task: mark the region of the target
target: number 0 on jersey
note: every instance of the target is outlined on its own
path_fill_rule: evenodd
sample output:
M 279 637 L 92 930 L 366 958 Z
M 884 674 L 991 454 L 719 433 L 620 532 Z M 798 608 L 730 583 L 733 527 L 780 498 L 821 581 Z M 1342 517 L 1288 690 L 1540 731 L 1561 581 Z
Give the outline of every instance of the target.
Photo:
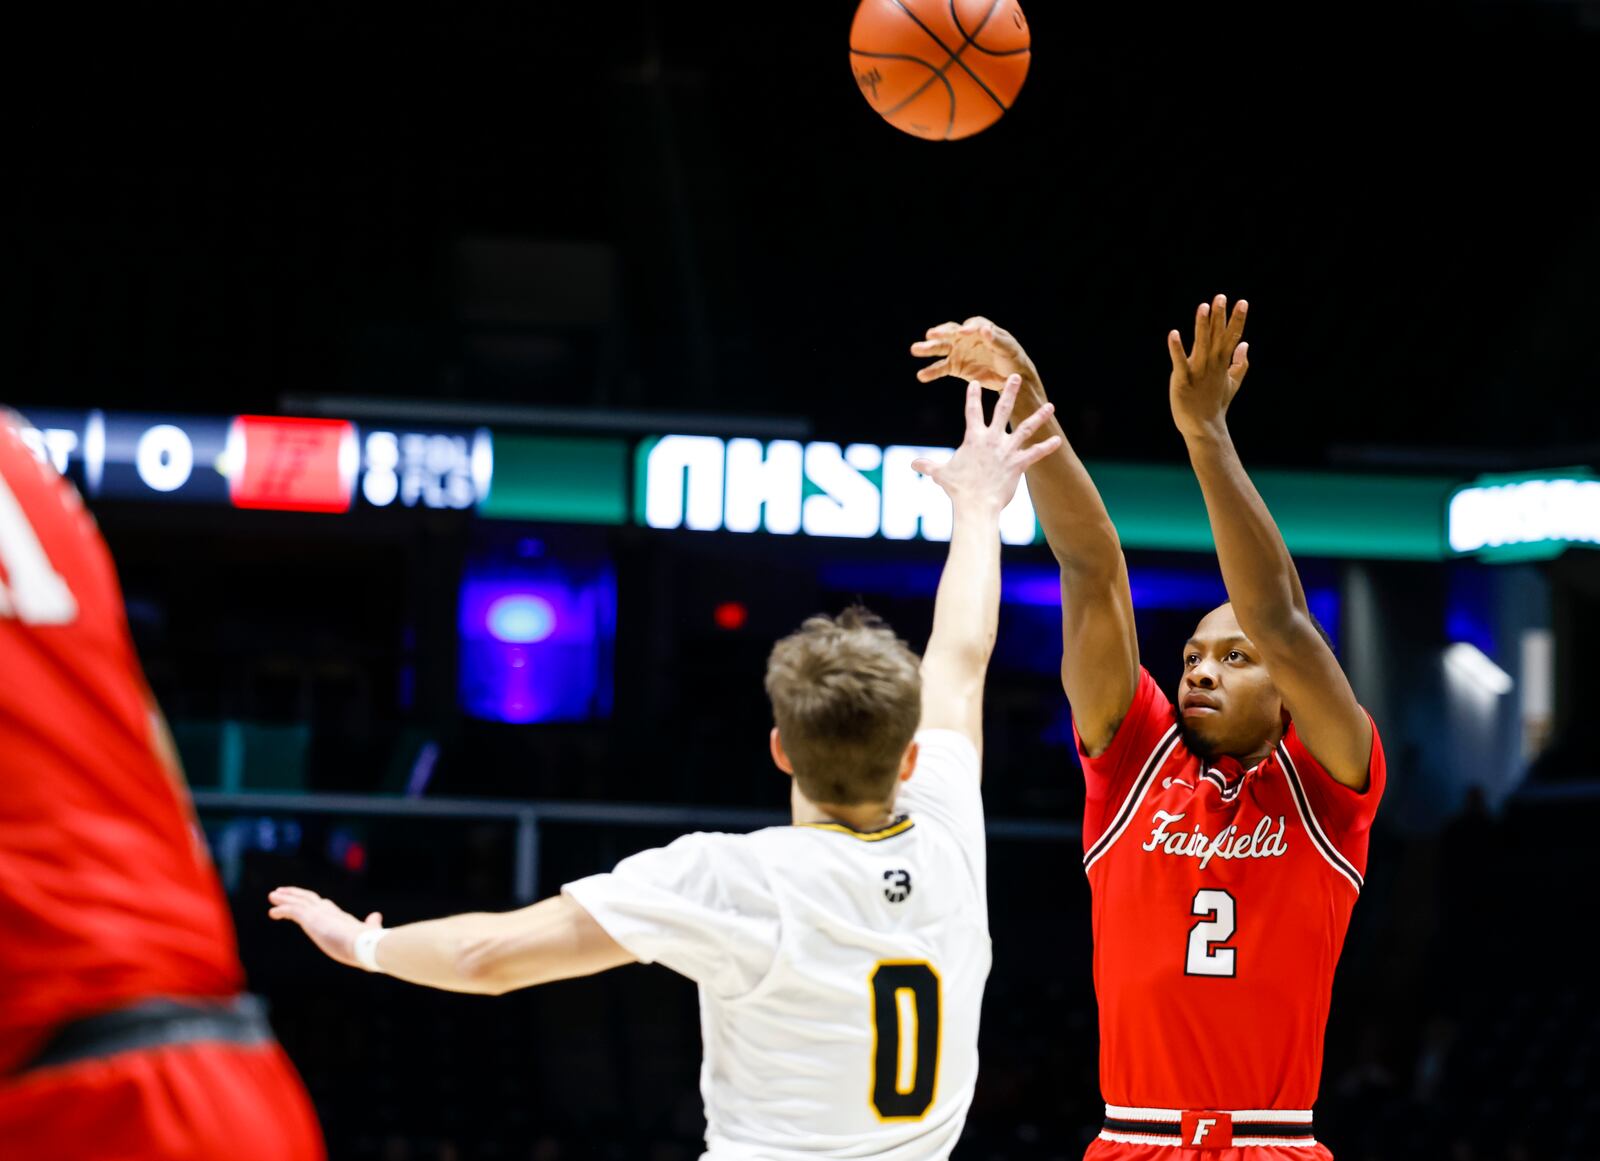
M 881 961 L 871 975 L 874 1034 L 874 1054 L 872 1104 L 883 1120 L 917 1120 L 926 1115 L 936 1092 L 940 1037 L 941 980 L 930 964 L 923 961 Z

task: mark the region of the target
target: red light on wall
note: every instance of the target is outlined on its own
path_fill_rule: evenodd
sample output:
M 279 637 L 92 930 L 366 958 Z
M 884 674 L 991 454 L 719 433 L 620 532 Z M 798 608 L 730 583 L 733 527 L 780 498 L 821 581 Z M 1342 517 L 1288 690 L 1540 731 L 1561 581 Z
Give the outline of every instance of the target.
M 359 461 L 359 447 L 353 425 L 349 421 L 245 415 L 236 417 L 229 432 L 221 468 L 228 479 L 231 502 L 238 508 L 320 512 L 345 512 L 350 509 Z
M 718 627 L 727 631 L 736 631 L 744 627 L 748 619 L 748 610 L 744 604 L 736 601 L 720 603 L 714 611 L 714 620 Z

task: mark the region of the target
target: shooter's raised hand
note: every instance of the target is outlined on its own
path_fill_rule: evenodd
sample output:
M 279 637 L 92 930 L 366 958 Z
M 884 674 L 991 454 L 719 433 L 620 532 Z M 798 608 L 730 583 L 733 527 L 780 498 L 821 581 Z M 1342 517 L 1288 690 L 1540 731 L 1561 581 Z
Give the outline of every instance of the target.
M 1227 411 L 1248 370 L 1248 344 L 1241 341 L 1249 304 L 1240 299 L 1229 317 L 1226 297 L 1219 294 L 1210 304 L 1201 303 L 1196 312 L 1193 348 L 1186 355 L 1178 330 L 1171 331 L 1167 337 L 1172 366 L 1169 388 L 1170 405 L 1175 423 L 1186 439 L 1205 435 L 1221 428 Z
M 1031 360 L 1013 335 L 986 318 L 974 316 L 963 323 L 949 322 L 929 329 L 924 340 L 911 345 L 913 356 L 936 358 L 934 362 L 920 369 L 917 378 L 925 383 L 947 376 L 978 382 L 986 389 L 1000 391 L 1010 375 L 1018 375 L 1033 389 L 1039 388 L 1038 373 Z

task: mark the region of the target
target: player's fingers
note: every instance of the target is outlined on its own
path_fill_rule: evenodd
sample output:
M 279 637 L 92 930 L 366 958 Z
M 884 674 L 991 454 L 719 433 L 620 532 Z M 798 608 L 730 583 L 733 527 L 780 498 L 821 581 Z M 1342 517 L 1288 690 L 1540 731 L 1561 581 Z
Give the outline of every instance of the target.
M 321 897 L 308 889 L 291 886 L 278 888 L 269 894 L 269 898 L 287 900 L 316 901 Z
M 367 926 L 382 927 L 382 913 L 376 911 L 369 914 L 364 921 Z
M 1236 386 L 1241 384 L 1248 371 L 1249 364 L 1248 353 L 1249 343 L 1241 343 L 1236 349 L 1230 369 L 1230 376 L 1234 381 Z
M 1186 367 L 1186 354 L 1184 350 L 1180 333 L 1174 329 L 1167 335 L 1167 344 L 1174 371 L 1183 371 Z
M 1014 447 L 1026 444 L 1048 420 L 1055 410 L 1053 404 L 1047 402 L 1016 426 L 1012 434 L 1012 443 Z
M 1022 450 L 1021 462 L 1024 470 L 1031 467 L 1055 452 L 1064 444 L 1061 435 L 1053 435 L 1039 443 Z
M 1248 302 L 1242 299 L 1235 304 L 1228 321 L 1225 333 L 1225 345 L 1229 348 L 1235 347 L 1241 340 L 1246 321 L 1248 310 Z
M 925 383 L 929 383 L 952 374 L 951 362 L 947 357 L 919 369 L 917 373 L 918 380 Z
M 919 458 L 912 461 L 911 466 L 913 471 L 931 478 L 936 478 L 939 465 L 933 461 L 923 458 Z
M 1011 423 L 1011 412 L 1016 406 L 1016 395 L 1022 388 L 1022 376 L 1015 374 L 1006 377 L 1005 385 L 1000 390 L 1000 397 L 995 403 L 995 415 L 989 425 L 999 432 L 1005 431 L 1005 425 Z
M 969 380 L 967 390 L 965 405 L 966 426 L 969 431 L 981 429 L 983 425 L 982 398 L 983 385 L 977 380 Z
M 952 321 L 929 328 L 925 333 L 925 337 L 929 340 L 952 340 L 960 334 L 963 325 Z
M 1203 363 L 1210 349 L 1210 305 L 1202 302 L 1197 308 L 1195 321 L 1194 338 L 1191 354 L 1196 362 Z
M 941 338 L 913 343 L 910 349 L 913 356 L 920 357 L 936 357 L 949 355 L 953 349 L 953 342 L 947 339 Z
M 994 409 L 991 426 L 996 432 L 1003 432 L 1013 412 L 1017 395 L 1020 389 L 1021 379 L 1020 375 L 1013 374 L 1006 379 L 999 398 Z
M 986 318 L 982 316 L 974 316 L 969 318 L 961 325 L 960 329 L 963 333 L 972 334 L 980 333 L 985 327 L 992 328 L 993 324 Z
M 1211 341 L 1210 354 L 1217 358 L 1227 358 L 1227 353 L 1224 344 L 1224 338 L 1228 316 L 1226 295 L 1217 294 L 1211 303 L 1210 320 L 1210 337 Z

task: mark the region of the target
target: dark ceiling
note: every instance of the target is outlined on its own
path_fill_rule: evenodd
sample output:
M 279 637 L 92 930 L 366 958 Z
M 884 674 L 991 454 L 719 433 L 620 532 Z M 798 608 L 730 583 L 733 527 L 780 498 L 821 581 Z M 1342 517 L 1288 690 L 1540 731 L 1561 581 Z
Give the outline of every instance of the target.
M 412 18 L 402 9 L 336 14 L 238 6 L 166 23 L 24 30 L 13 43 L 23 61 L 7 185 L 16 191 L 0 299 L 0 367 L 11 401 L 217 411 L 277 408 L 285 398 L 324 394 L 805 417 L 820 435 L 949 439 L 960 411 L 955 390 L 918 387 L 905 348 L 930 322 L 986 312 L 1028 343 L 1085 454 L 1163 460 L 1182 454 L 1166 412 L 1164 334 L 1214 290 L 1251 297 L 1253 373 L 1234 425 L 1249 456 L 1278 463 L 1349 461 L 1373 446 L 1425 448 L 1459 465 L 1536 464 L 1598 455 L 1600 184 L 1593 175 L 1600 109 L 1600 23 L 1592 7 L 1560 2 L 1331 5 L 1029 4 L 1033 68 L 1016 108 L 984 135 L 949 145 L 908 138 L 877 119 L 857 93 L 845 55 L 853 4 L 540 3 L 525 0 Z

